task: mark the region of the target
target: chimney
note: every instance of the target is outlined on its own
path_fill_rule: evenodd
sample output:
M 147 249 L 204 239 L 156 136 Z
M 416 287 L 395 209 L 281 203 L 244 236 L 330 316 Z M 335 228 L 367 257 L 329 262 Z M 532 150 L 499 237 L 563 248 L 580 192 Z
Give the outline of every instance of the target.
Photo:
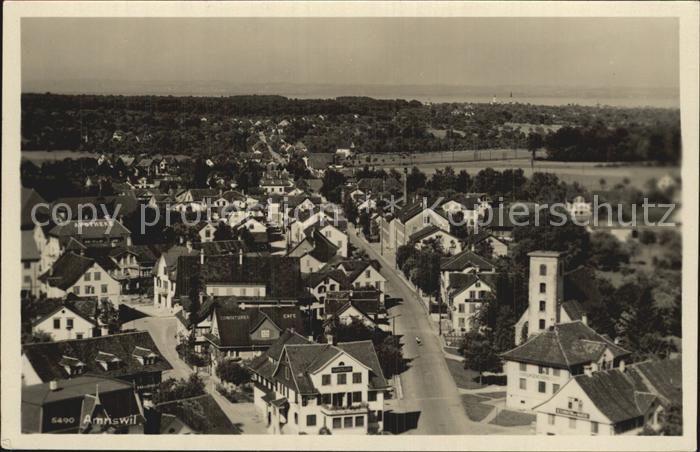
M 204 250 L 202 249 L 200 249 L 200 265 L 204 265 L 204 258 L 205 260 Z
M 584 325 L 588 325 L 588 322 L 587 315 L 583 314 L 581 320 Z
M 328 344 L 333 345 L 334 345 L 334 338 L 332 334 L 328 333 L 326 335 L 326 340 Z
M 193 248 L 192 246 L 192 242 L 189 240 L 188 240 L 185 245 L 187 249 L 188 253 L 191 253 Z M 182 237 L 181 239 L 181 244 L 182 242 Z
M 184 238 L 181 236 L 180 235 L 178 243 L 181 245 L 184 243 Z
M 58 386 L 58 382 L 55 380 L 51 380 L 49 383 L 49 387 L 50 391 L 56 391 L 59 389 Z
M 624 360 L 620 360 L 619 365 L 619 370 L 624 373 L 626 368 L 625 360 L 623 359 Z
M 243 264 L 243 252 L 242 248 L 239 248 L 238 256 L 238 260 L 239 266 L 242 266 Z
M 592 374 L 593 370 L 592 370 L 591 366 L 585 366 L 584 369 L 584 374 L 589 377 L 593 375 Z

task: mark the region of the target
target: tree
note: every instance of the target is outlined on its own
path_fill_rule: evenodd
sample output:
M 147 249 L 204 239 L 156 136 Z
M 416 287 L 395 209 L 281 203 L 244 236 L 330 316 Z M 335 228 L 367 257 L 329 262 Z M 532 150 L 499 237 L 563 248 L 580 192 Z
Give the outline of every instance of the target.
M 479 332 L 472 331 L 464 335 L 462 347 L 464 352 L 465 359 L 464 364 L 465 368 L 473 370 L 479 373 L 479 382 L 482 383 L 482 373 L 488 371 L 497 371 L 500 363 L 498 357 L 495 353 L 493 343 L 489 340 L 487 336 Z
M 631 351 L 638 358 L 645 359 L 649 357 L 665 357 L 670 349 L 670 343 L 664 340 L 659 327 L 662 323 L 652 295 L 652 288 L 643 281 L 639 281 L 641 285 L 634 282 L 626 283 L 618 289 L 616 295 L 623 307 L 622 313 L 616 324 L 616 329 L 625 347 Z
M 119 318 L 119 313 L 111 301 L 104 299 L 100 301 L 98 320 L 100 325 L 107 327 L 109 334 L 119 331 L 120 327 Z
M 218 364 L 216 368 L 216 374 L 222 381 L 233 384 L 237 386 L 241 385 L 250 381 L 251 375 L 250 371 L 237 362 L 232 359 L 225 359 Z
M 421 188 L 425 187 L 427 179 L 426 175 L 414 166 L 406 177 L 407 190 L 409 194 L 415 193 Z
M 531 160 L 534 161 L 535 157 L 536 151 L 540 149 L 545 145 L 545 141 L 541 134 L 534 132 L 529 132 L 527 139 L 527 148 L 531 153 Z
M 322 186 L 320 190 L 321 194 L 330 201 L 336 203 L 341 203 L 341 194 L 342 188 L 346 181 L 346 176 L 335 170 L 329 169 L 325 171 L 322 181 Z
M 591 243 L 590 259 L 590 263 L 597 268 L 603 271 L 618 271 L 621 264 L 629 262 L 629 254 L 624 248 L 621 242 L 614 236 L 606 232 L 598 231 L 591 235 L 590 239 Z
M 194 372 L 189 375 L 188 379 L 179 379 L 169 378 L 161 382 L 160 387 L 154 398 L 155 404 L 160 403 L 194 397 L 205 394 L 205 385 L 203 379 L 196 373 Z
M 225 222 L 221 222 L 217 227 L 214 233 L 214 241 L 220 241 L 233 240 L 234 238 L 233 232 L 229 226 Z
M 400 342 L 398 336 L 386 336 L 379 344 L 375 346 L 376 351 L 384 376 L 388 378 L 405 370 L 405 363 Z

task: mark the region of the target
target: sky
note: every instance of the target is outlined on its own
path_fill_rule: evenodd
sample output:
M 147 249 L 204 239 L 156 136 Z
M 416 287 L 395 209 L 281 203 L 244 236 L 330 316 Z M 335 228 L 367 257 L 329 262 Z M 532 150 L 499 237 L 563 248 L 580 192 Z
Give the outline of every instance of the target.
M 170 84 L 177 90 L 195 84 L 219 83 L 229 87 L 276 83 L 314 85 L 385 85 L 526 86 L 659 88 L 678 88 L 679 82 L 678 27 L 676 19 L 642 18 L 287 18 L 193 18 L 171 19 L 147 18 L 26 18 L 22 20 L 22 69 L 23 91 L 79 92 L 89 86 L 119 91 L 120 86 L 129 92 L 156 83 Z

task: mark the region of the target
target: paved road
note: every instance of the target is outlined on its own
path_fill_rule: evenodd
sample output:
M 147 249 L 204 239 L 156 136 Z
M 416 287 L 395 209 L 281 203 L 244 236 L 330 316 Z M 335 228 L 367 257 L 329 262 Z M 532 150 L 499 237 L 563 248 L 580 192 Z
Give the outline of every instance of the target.
M 403 299 L 402 303 L 389 309 L 389 316 L 401 315 L 395 319 L 396 334 L 402 335 L 404 357 L 412 360 L 409 369 L 400 375 L 402 385 L 403 399 L 390 401 L 395 412 L 420 413 L 417 426 L 406 433 L 415 434 L 514 434 L 513 430 L 494 425 L 483 424 L 471 421 L 467 416 L 461 403 L 460 394 L 447 367 L 440 341 L 428 318 L 425 307 L 408 285 L 399 277 L 397 272 L 362 238 L 357 236 L 353 225 L 348 225 L 348 232 L 351 243 L 358 248 L 364 249 L 370 257 L 379 261 L 382 265 L 381 273 L 387 280 L 387 291 L 391 296 Z M 422 339 L 422 345 L 418 346 L 415 340 L 416 335 Z
M 172 316 L 164 316 L 160 317 L 143 317 L 128 323 L 125 327 L 149 331 L 159 350 L 170 363 L 174 369 L 164 373 L 163 378 L 172 377 L 182 379 L 188 378 L 192 371 L 179 357 L 175 349 L 176 341 L 175 336 L 177 319 Z M 266 434 L 266 427 L 264 421 L 256 411 L 253 403 L 232 403 L 216 391 L 214 378 L 201 374 L 205 382 L 205 389 L 214 399 L 232 423 L 240 428 L 244 434 Z M 138 304 L 133 306 L 135 310 L 139 308 Z

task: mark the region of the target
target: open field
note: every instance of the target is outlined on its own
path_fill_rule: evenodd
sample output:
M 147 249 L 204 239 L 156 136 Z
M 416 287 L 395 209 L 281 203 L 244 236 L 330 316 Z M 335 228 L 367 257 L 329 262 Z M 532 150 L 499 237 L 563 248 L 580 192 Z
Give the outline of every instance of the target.
M 490 151 L 456 151 L 454 160 L 451 152 L 420 154 L 406 157 L 386 156 L 370 156 L 372 163 L 368 164 L 364 155 L 360 156 L 357 167 L 367 166 L 388 169 L 394 168 L 400 171 L 405 167 L 411 169 L 414 165 L 429 176 L 437 170 L 450 166 L 457 172 L 464 170 L 473 175 L 488 167 L 500 171 L 519 168 L 523 170 L 526 177 L 531 177 L 534 172 L 547 172 L 556 174 L 561 180 L 570 183 L 577 182 L 590 190 L 610 189 L 628 179 L 630 185 L 641 189 L 650 178 L 658 179 L 669 173 L 673 177 L 680 177 L 680 167 L 645 166 L 637 164 L 608 166 L 606 162 L 564 162 L 537 160 L 531 166 L 530 153 L 525 150 L 494 150 Z M 601 185 L 601 179 L 605 180 L 605 185 Z

